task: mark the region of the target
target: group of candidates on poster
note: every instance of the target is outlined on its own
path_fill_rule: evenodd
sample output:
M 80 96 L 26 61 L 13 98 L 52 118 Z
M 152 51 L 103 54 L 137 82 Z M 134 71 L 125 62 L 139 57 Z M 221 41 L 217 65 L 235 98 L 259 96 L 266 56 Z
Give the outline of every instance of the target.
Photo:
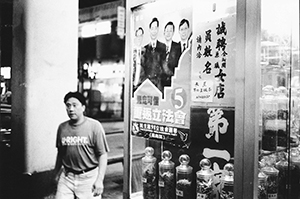
M 142 45 L 144 38 L 145 40 L 144 36 L 146 29 L 140 26 L 135 30 L 135 42 L 133 56 L 133 67 L 133 86 L 134 90 L 142 83 L 148 78 L 163 94 L 164 87 L 171 87 L 171 79 L 174 75 L 175 69 L 178 65 L 179 59 L 182 53 L 191 46 L 190 39 L 191 37 L 190 22 L 188 19 L 184 18 L 181 20 L 177 28 L 172 21 L 168 21 L 163 27 L 163 33 L 165 41 L 158 41 L 158 34 L 161 29 L 162 25 L 157 17 L 153 17 L 149 24 L 148 29 L 150 38 L 146 45 Z M 173 37 L 176 30 L 178 30 L 180 38 L 179 42 L 174 41 Z

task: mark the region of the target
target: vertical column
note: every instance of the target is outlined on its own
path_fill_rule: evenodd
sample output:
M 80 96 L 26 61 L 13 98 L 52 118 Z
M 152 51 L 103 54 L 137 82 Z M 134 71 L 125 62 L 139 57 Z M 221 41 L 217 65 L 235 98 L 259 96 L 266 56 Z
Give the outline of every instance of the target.
M 235 165 L 234 194 L 234 198 L 252 199 L 257 197 L 257 182 L 258 140 L 258 103 L 260 87 L 260 24 L 261 8 L 259 0 L 238 0 L 237 4 L 236 53 L 236 74 L 235 91 L 236 95 L 235 106 L 236 110 L 235 119 L 235 148 L 234 161 Z
M 34 1 L 30 0 L 14 0 L 13 33 L 13 50 L 12 73 L 12 90 L 13 94 L 12 101 L 12 157 L 17 170 L 26 173 L 30 173 L 42 171 L 53 168 L 55 163 L 56 151 L 55 142 L 57 128 L 60 122 L 68 119 L 65 110 L 63 99 L 64 95 L 69 91 L 73 91 L 77 90 L 77 78 L 78 22 L 78 0 L 51 0 L 53 1 L 43 0 Z

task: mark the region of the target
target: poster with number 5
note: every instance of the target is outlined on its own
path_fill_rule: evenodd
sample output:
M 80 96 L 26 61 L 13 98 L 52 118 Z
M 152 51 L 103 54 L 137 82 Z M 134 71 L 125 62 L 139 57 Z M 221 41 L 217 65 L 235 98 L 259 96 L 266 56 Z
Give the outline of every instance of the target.
M 190 92 L 191 62 L 192 15 L 192 1 L 187 1 L 184 5 L 179 1 L 166 0 L 166 1 L 147 3 L 138 7 L 133 10 L 131 18 L 133 26 L 132 45 L 132 89 L 133 87 L 131 110 L 132 134 L 146 138 L 160 140 L 181 147 L 187 147 L 190 142 L 190 134 L 189 130 L 190 120 L 190 103 L 191 99 Z

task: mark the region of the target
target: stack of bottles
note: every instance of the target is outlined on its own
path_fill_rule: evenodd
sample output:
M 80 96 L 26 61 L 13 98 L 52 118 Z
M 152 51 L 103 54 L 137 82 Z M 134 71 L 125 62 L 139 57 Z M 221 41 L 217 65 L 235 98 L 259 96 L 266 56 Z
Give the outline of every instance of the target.
M 275 167 L 275 157 L 273 156 L 265 156 L 264 159 L 261 164 L 261 171 L 267 176 L 265 184 L 266 193 L 267 195 L 267 199 L 277 199 L 278 197 L 278 180 L 279 182 L 278 176 L 279 172 Z
M 294 199 L 300 198 L 300 152 L 298 147 L 294 147 L 290 149 L 289 153 L 281 151 L 276 154 L 272 154 L 267 156 L 263 156 L 259 163 L 259 169 L 260 171 L 258 175 L 258 199 L 284 199 L 288 196 Z
M 261 149 L 266 152 L 274 152 L 280 150 L 285 150 L 290 143 L 293 146 L 299 144 L 299 107 L 299 97 L 294 88 L 291 92 L 291 102 L 289 102 L 288 93 L 289 93 L 286 87 L 281 86 L 276 88 L 270 85 L 266 85 L 262 90 L 262 96 L 260 100 L 261 117 L 260 120 L 262 138 L 261 143 Z M 289 128 L 291 130 L 289 133 Z
M 261 140 L 260 147 L 261 151 L 260 155 L 258 181 L 258 199 L 284 199 L 288 196 L 293 199 L 300 198 L 300 153 L 299 140 L 300 102 L 300 91 L 293 88 L 289 91 L 286 87 L 280 86 L 277 89 L 270 85 L 266 85 L 262 90 L 262 96 L 260 100 L 260 106 L 261 114 L 260 118 L 261 132 Z
M 264 87 L 262 92 L 263 92 L 261 100 L 262 120 L 262 142 L 261 144 L 262 150 L 269 151 L 276 151 L 278 142 L 278 138 L 277 115 L 278 106 L 277 102 L 275 98 L 275 94 L 274 87 L 269 85 L 265 87 Z
M 164 199 L 190 199 L 194 195 L 193 191 L 195 191 L 196 199 L 210 199 L 214 198 L 214 194 L 213 189 L 217 187 L 214 185 L 215 179 L 215 174 L 211 168 L 211 163 L 209 159 L 202 159 L 199 164 L 200 170 L 196 172 L 195 176 L 193 176 L 193 168 L 189 165 L 190 159 L 188 155 L 184 154 L 179 157 L 180 166 L 179 164 L 176 168 L 173 161 L 171 161 L 172 155 L 170 151 L 163 151 L 161 155 L 162 160 L 157 164 L 156 159 L 153 155 L 155 150 L 151 147 L 147 147 L 145 150 L 145 155 L 142 159 L 143 166 L 142 170 L 143 194 L 143 199 L 157 199 L 155 198 Z M 233 164 L 229 163 L 224 166 L 224 171 L 219 192 L 222 199 L 233 199 L 233 187 L 234 183 L 233 168 Z M 196 190 L 192 190 L 192 182 L 194 177 L 196 178 Z M 156 173 L 157 169 L 159 173 Z

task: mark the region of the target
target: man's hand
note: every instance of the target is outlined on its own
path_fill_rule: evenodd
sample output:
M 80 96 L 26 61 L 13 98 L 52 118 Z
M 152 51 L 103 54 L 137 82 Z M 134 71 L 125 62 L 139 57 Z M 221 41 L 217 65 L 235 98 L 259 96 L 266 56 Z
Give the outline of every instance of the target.
M 51 188 L 51 189 L 56 191 L 58 183 L 60 177 L 60 173 L 57 173 L 53 174 L 50 184 Z
M 53 180 L 53 184 L 54 182 L 57 186 L 61 173 L 60 171 L 57 175 L 56 173 Z
M 104 188 L 103 181 L 101 180 L 97 180 L 93 185 L 92 190 L 94 197 L 97 196 L 98 196 L 102 195 Z

